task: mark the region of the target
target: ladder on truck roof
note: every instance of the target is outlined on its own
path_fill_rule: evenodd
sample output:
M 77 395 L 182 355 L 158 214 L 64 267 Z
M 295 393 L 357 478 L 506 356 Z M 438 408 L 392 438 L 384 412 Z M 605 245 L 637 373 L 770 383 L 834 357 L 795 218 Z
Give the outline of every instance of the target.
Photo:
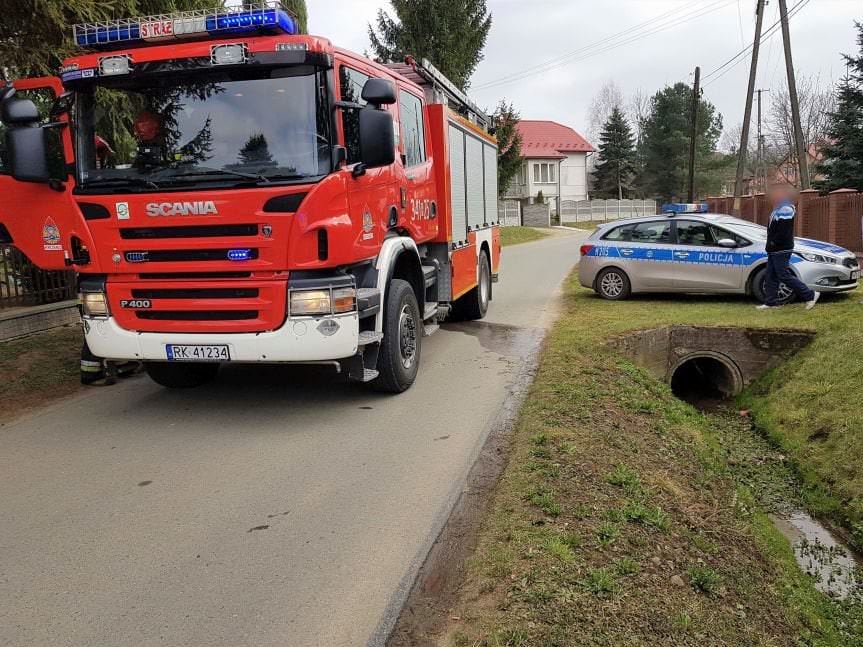
M 426 89 L 428 102 L 446 104 L 456 112 L 487 131 L 491 125 L 491 118 L 482 110 L 461 90 L 454 84 L 428 60 L 424 58 L 418 61 L 409 55 L 403 63 L 391 63 L 386 66 L 408 78 Z

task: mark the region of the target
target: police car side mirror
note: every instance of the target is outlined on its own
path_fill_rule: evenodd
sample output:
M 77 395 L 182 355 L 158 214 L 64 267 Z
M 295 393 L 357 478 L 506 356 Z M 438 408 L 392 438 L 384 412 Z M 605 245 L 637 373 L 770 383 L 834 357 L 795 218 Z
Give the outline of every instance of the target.
M 5 141 L 10 169 L 13 180 L 49 184 L 50 177 L 48 162 L 46 130 L 40 125 L 40 116 L 38 110 L 31 100 L 12 98 L 3 102 L 0 118 L 8 127 L 5 136 Z
M 727 248 L 736 248 L 739 246 L 735 240 L 728 238 L 724 238 L 717 241 L 717 243 L 720 247 Z

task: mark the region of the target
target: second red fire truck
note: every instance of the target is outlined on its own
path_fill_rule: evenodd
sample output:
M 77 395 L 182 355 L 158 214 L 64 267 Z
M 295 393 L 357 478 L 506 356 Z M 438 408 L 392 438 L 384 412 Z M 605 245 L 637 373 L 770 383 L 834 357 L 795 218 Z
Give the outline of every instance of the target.
M 324 38 L 297 34 L 296 20 L 277 3 L 263 2 L 255 6 L 187 12 L 74 26 L 76 44 L 93 51 L 67 60 L 57 78 L 18 80 L 0 89 L 5 150 L 0 151 L 0 242 L 13 242 L 40 268 L 78 271 L 87 365 L 140 360 L 153 380 L 168 387 L 194 386 L 213 378 L 224 362 L 330 363 L 351 378 L 392 393 L 408 389 L 417 375 L 422 341 L 447 315 L 477 320 L 486 314 L 501 259 L 497 210 L 497 148 L 485 114 L 426 60 L 386 66 L 334 46 Z M 111 106 L 132 117 L 120 119 Z

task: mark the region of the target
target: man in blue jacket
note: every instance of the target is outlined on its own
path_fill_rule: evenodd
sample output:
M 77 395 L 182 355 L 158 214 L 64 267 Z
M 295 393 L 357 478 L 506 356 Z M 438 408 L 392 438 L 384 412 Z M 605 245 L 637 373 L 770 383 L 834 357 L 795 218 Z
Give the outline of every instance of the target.
M 768 258 L 765 288 L 766 303 L 756 307 L 760 309 L 769 309 L 779 306 L 779 287 L 781 283 L 794 292 L 800 300 L 806 302 L 806 310 L 813 309 L 821 294 L 807 287 L 796 275 L 790 267 L 791 254 L 794 248 L 794 222 L 796 211 L 793 200 L 795 193 L 792 187 L 785 185 L 773 185 L 768 190 L 768 198 L 774 208 L 769 219 L 766 247 Z

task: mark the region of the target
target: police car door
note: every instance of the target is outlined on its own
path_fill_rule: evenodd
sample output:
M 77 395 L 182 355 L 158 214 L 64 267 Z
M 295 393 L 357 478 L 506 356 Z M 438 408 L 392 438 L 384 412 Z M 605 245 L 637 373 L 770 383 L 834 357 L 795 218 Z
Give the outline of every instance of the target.
M 707 222 L 694 220 L 675 220 L 676 230 L 676 240 L 673 253 L 675 261 L 675 287 L 680 290 L 705 291 L 729 291 L 739 289 L 742 279 L 742 261 L 740 253 L 736 249 L 723 247 L 718 244 L 719 230 Z
M 629 242 L 620 244 L 619 251 L 621 258 L 627 259 L 628 274 L 634 289 L 672 289 L 674 284 L 674 275 L 671 244 L 672 240 L 671 220 L 667 218 L 636 223 L 629 235 Z

